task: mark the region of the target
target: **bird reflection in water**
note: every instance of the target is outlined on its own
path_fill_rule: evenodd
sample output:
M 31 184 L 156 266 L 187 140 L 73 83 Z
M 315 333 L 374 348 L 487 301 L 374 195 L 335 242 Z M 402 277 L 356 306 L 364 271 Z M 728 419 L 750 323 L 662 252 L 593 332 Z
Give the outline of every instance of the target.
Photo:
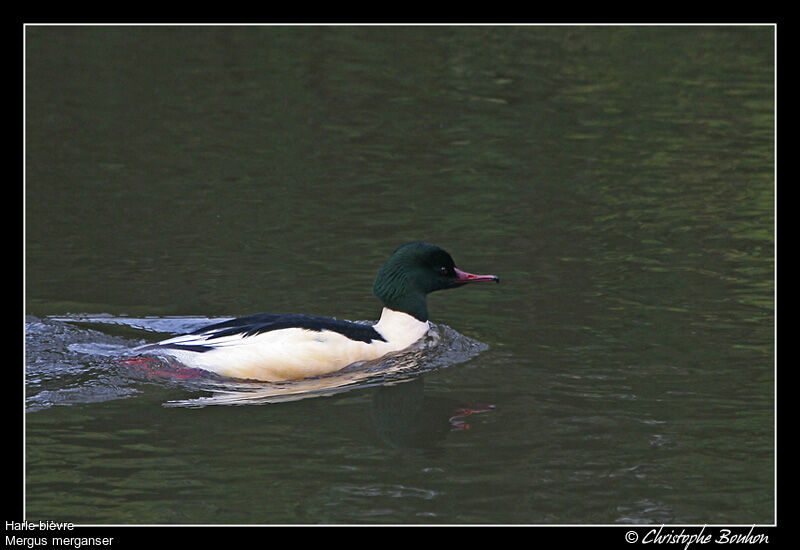
M 444 439 L 450 432 L 471 429 L 467 418 L 474 414 L 487 412 L 494 409 L 494 405 L 479 405 L 466 407 L 452 399 L 427 397 L 424 394 L 424 375 L 382 386 L 374 391 L 371 406 L 371 416 L 376 433 L 382 441 L 394 447 L 403 448 L 424 448 L 433 447 Z

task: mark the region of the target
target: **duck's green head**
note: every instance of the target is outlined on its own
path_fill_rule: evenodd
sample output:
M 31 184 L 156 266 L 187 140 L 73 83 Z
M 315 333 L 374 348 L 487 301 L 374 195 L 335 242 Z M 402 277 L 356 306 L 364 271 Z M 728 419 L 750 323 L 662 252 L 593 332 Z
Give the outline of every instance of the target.
M 492 281 L 499 282 L 499 277 L 492 275 L 474 275 L 457 269 L 451 256 L 441 248 L 427 243 L 417 241 L 405 244 L 396 249 L 392 255 L 379 270 L 373 286 L 373 293 L 387 308 L 407 313 L 422 321 L 428 321 L 427 302 L 426 298 L 428 293 L 438 290 L 460 287 L 467 283 L 482 281 Z

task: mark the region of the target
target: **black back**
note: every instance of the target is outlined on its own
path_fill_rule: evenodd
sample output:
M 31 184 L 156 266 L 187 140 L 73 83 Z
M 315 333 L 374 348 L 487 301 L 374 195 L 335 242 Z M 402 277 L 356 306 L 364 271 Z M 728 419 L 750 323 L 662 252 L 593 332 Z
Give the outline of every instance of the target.
M 321 331 L 326 330 L 339 333 L 352 340 L 369 343 L 374 340 L 387 341 L 371 325 L 367 324 L 319 316 L 300 314 L 274 314 L 264 313 L 241 317 L 203 327 L 192 332 L 199 335 L 208 333 L 207 340 L 212 340 L 216 338 L 240 334 L 244 337 L 251 336 L 270 331 L 288 328 L 301 328 L 314 331 Z

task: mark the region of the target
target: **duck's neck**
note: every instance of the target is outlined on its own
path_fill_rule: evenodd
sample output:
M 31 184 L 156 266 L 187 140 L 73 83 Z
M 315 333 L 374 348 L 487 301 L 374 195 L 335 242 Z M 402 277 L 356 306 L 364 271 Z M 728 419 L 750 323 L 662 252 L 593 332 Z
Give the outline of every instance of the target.
M 428 332 L 429 326 L 429 321 L 422 321 L 409 314 L 384 307 L 382 313 L 380 320 L 373 326 L 389 343 L 401 345 L 401 349 L 416 341 Z
M 373 293 L 382 303 L 387 308 L 396 312 L 404 312 L 423 322 L 428 320 L 426 293 L 418 288 L 410 278 L 408 272 L 401 264 L 394 262 L 387 262 L 380 269 L 373 286 Z

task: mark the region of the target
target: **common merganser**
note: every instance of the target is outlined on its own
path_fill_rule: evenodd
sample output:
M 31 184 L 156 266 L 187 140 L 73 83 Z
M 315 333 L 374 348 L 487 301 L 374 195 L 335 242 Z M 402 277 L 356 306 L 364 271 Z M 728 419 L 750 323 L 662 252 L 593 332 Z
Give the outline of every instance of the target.
M 424 336 L 429 328 L 426 294 L 437 290 L 460 287 L 467 283 L 500 280 L 496 275 L 475 275 L 457 269 L 451 256 L 440 247 L 417 241 L 399 246 L 380 269 L 373 284 L 373 294 L 384 304 L 380 320 L 371 324 L 303 314 L 258 314 L 241 317 L 205 326 L 190 333 L 139 347 L 133 351 L 172 357 L 185 366 L 210 371 L 225 377 L 276 382 L 312 377 L 334 372 L 356 362 L 373 360 L 390 353 L 403 350 Z

